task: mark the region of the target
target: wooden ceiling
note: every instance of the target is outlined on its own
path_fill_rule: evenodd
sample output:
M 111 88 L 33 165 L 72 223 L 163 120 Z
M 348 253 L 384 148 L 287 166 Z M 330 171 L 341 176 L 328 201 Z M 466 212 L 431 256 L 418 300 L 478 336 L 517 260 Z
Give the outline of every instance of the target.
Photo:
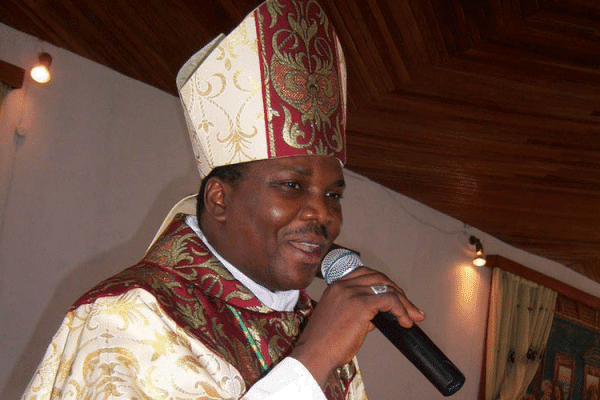
M 600 1 L 591 0 L 320 0 L 333 22 L 344 46 L 349 70 L 348 168 L 522 249 L 559 262 L 600 283 Z M 4 0 L 0 12 L 1 22 L 175 95 L 175 74 L 186 59 L 216 35 L 230 30 L 261 1 L 253 0 Z

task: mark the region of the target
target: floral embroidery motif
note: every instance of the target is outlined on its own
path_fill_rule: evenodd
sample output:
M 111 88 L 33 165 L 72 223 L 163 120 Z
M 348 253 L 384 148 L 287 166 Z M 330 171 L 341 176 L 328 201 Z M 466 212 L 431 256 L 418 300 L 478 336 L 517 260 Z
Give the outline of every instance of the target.
M 341 89 L 344 84 L 340 75 L 340 65 L 343 61 L 337 47 L 337 39 L 332 27 L 320 5 L 314 1 L 289 1 L 282 5 L 275 1 L 268 1 L 265 8 L 257 9 L 257 19 L 260 32 L 259 36 L 263 58 L 263 72 L 265 76 L 265 97 L 269 114 L 271 140 L 276 143 L 281 140 L 288 146 L 297 150 L 304 150 L 306 154 L 335 155 L 343 151 L 344 113 L 344 97 Z M 281 143 L 270 147 L 278 156 L 287 155 L 285 148 Z
M 265 307 L 212 256 L 202 242 L 183 221 L 183 216 L 179 215 L 156 242 L 142 262 L 105 281 L 87 293 L 73 306 L 73 310 L 106 296 L 124 294 L 135 288 L 143 289 L 155 296 L 163 311 L 180 326 L 237 369 L 243 377 L 247 387 L 251 386 L 275 365 L 290 353 L 315 305 L 303 291 L 294 312 L 278 312 Z M 111 309 L 97 308 L 107 317 L 113 315 L 119 329 L 127 329 L 135 324 L 147 325 L 142 313 L 136 311 L 137 305 L 132 305 L 125 297 L 124 301 L 111 302 Z M 156 360 L 168 353 L 171 347 L 182 345 L 175 336 L 168 332 L 155 334 L 154 338 L 143 341 L 152 351 L 151 359 Z M 326 392 L 329 399 L 341 399 L 356 373 L 352 362 L 345 373 L 338 372 L 337 376 L 330 381 Z M 128 366 L 123 373 L 134 373 L 135 365 L 127 361 L 128 355 L 121 355 Z M 254 348 L 248 345 L 248 332 L 253 337 Z M 115 366 L 102 364 L 102 368 L 109 369 Z M 90 326 L 92 330 L 98 327 Z
M 334 30 L 320 5 L 314 0 L 267 0 L 246 17 L 229 35 L 218 37 L 186 62 L 177 79 L 180 94 L 200 175 L 205 177 L 214 167 L 249 161 L 299 155 L 324 155 L 337 157 L 341 162 L 345 162 L 346 78 L 345 62 L 340 43 Z

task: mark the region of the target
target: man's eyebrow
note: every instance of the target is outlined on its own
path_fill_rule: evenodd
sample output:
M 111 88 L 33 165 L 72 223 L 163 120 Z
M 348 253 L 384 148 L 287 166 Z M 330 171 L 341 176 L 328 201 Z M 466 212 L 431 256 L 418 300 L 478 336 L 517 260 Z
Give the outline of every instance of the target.
M 292 169 L 293 171 L 299 174 L 307 176 L 312 176 L 314 172 L 313 171 L 312 169 L 300 166 L 294 166 Z
M 308 176 L 312 176 L 314 173 L 313 169 L 300 166 L 296 166 L 292 168 L 293 171 L 301 175 Z M 345 188 L 346 186 L 345 180 L 344 178 L 340 178 L 340 179 L 334 182 L 332 186 L 340 188 Z
M 343 178 L 341 179 L 340 179 L 334 183 L 334 186 L 337 187 L 341 188 L 345 188 L 346 186 L 345 180 Z

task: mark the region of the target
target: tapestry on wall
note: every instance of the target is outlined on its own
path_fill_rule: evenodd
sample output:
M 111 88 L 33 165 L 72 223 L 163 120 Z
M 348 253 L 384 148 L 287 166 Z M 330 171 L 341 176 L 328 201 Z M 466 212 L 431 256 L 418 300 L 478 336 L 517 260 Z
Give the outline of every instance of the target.
M 600 400 L 600 311 L 575 303 L 571 300 L 559 296 L 551 330 L 542 363 L 527 392 L 526 400 Z

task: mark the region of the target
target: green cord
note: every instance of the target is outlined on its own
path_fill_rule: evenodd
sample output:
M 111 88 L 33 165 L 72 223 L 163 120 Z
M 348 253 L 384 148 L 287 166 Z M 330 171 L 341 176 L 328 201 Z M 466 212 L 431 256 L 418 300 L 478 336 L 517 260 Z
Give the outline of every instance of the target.
M 257 357 L 259 361 L 264 372 L 268 371 L 268 366 L 254 338 L 252 334 L 248 329 L 244 323 L 239 312 L 229 305 L 227 306 L 234 316 L 240 327 L 243 331 L 246 337 Z

